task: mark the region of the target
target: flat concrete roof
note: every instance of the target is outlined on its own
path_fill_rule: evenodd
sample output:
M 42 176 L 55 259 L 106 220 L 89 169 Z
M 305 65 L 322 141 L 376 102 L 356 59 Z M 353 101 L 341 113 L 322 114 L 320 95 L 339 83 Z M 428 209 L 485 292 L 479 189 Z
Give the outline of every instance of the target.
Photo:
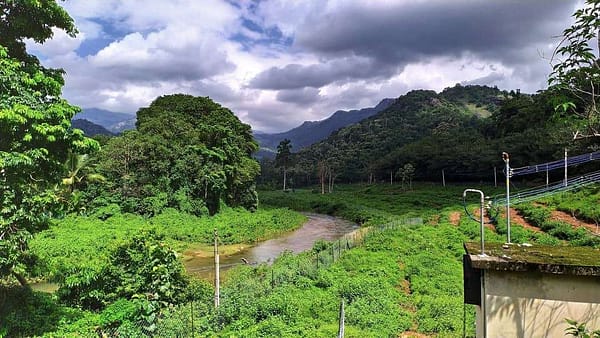
M 583 276 L 600 276 L 600 249 L 588 247 L 553 246 L 494 243 L 485 243 L 485 256 L 481 256 L 481 242 L 466 242 L 464 247 L 470 259 L 472 267 L 478 269 L 504 271 L 536 271 L 545 273 L 578 275 Z

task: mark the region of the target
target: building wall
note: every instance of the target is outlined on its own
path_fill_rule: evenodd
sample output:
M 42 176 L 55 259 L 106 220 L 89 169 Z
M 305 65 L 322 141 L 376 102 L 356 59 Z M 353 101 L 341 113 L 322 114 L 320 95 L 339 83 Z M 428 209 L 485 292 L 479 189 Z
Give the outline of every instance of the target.
M 572 319 L 587 323 L 587 327 L 591 329 L 600 329 L 600 277 L 547 274 L 532 272 L 515 272 L 484 270 L 486 319 L 487 317 L 487 337 L 529 337 L 565 337 L 565 329 L 569 326 L 565 319 Z M 477 337 L 483 337 L 482 314 L 481 307 L 477 307 Z

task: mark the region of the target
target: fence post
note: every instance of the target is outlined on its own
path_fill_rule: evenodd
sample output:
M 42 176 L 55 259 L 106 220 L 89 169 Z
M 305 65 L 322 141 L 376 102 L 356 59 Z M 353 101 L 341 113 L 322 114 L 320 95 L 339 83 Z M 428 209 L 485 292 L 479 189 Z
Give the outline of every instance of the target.
M 218 308 L 220 304 L 220 285 L 219 264 L 218 242 L 218 236 L 217 229 L 215 229 L 214 232 L 214 245 L 215 267 L 215 289 L 214 304 L 215 308 Z
M 332 262 L 336 261 L 335 260 L 335 251 L 334 244 L 333 242 L 331 247 L 332 257 Z
M 344 304 L 344 300 L 342 297 L 340 308 L 339 321 L 339 325 L 338 338 L 343 338 L 345 334 L 344 329 L 345 331 L 345 317 Z
M 494 186 L 497 187 L 497 169 L 495 165 L 494 168 Z

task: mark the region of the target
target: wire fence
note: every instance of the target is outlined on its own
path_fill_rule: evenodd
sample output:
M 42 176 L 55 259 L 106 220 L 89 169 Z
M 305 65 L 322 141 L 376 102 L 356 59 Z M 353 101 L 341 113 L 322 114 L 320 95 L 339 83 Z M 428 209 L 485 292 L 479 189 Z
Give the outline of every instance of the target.
M 281 267 L 276 264 L 263 263 L 253 268 L 258 269 L 267 269 L 268 273 L 262 273 L 262 283 L 270 285 L 271 290 L 287 283 L 301 275 L 316 275 L 319 270 L 328 268 L 340 259 L 345 252 L 364 244 L 368 237 L 383 231 L 410 228 L 423 225 L 423 218 L 404 218 L 376 226 L 361 228 L 349 233 L 334 241 L 318 241 L 314 243 L 313 249 L 305 253 L 304 260 L 294 260 L 295 266 Z M 212 299 L 197 300 L 169 308 L 151 322 L 125 322 L 113 327 L 95 328 L 95 336 L 104 338 L 125 337 L 202 337 L 206 326 L 219 327 L 220 317 L 219 310 L 214 309 Z M 221 297 L 221 304 L 227 306 L 236 301 L 235 290 L 223 290 Z M 340 311 L 340 329 L 343 335 L 343 311 Z

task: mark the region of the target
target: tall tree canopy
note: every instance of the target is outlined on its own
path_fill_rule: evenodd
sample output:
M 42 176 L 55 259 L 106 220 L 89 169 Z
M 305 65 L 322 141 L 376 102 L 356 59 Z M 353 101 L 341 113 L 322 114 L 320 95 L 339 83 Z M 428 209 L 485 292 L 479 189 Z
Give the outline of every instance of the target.
M 25 66 L 18 60 L 8 57 L 6 49 L 0 47 L 0 214 L 0 277 L 12 272 L 16 275 L 24 268 L 23 261 L 26 257 L 27 240 L 32 233 L 47 225 L 48 221 L 60 206 L 57 186 L 64 172 L 63 165 L 69 152 L 86 153 L 98 147 L 95 141 L 85 138 L 81 131 L 71 129 L 71 119 L 79 109 L 60 98 L 62 83 L 61 79 L 47 76 L 41 69 L 32 72 L 32 66 Z
M 123 197 L 123 205 L 126 211 L 133 211 L 145 214 L 153 214 L 165 207 L 174 207 L 200 215 L 206 208 L 211 215 L 218 211 L 221 201 L 231 206 L 243 206 L 251 209 L 257 207 L 257 197 L 254 187 L 254 180 L 260 170 L 258 163 L 251 156 L 258 148 L 252 136 L 250 126 L 242 123 L 231 111 L 205 97 L 194 97 L 190 95 L 177 94 L 158 97 L 149 107 L 140 109 L 137 113 L 137 131 L 132 131 L 109 141 L 103 151 L 103 169 L 108 177 L 119 183 L 114 187 Z

